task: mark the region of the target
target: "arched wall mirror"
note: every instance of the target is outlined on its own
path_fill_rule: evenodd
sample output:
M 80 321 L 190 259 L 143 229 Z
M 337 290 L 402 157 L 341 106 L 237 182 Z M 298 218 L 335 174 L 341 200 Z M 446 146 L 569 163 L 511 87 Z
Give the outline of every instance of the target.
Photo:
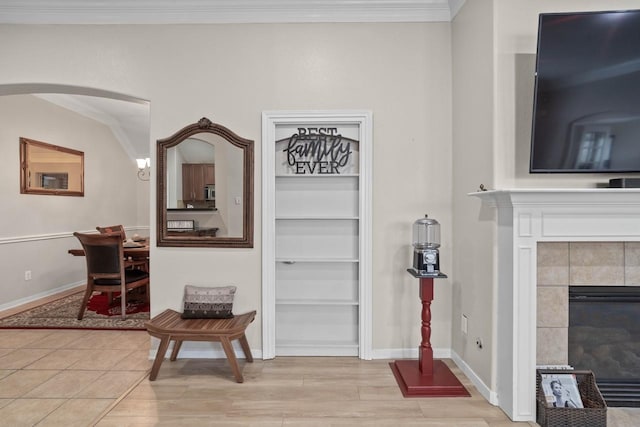
M 169 137 L 157 141 L 157 246 L 253 248 L 253 180 L 254 154 L 253 141 L 241 137 L 224 127 L 203 117 L 198 122 L 185 127 Z

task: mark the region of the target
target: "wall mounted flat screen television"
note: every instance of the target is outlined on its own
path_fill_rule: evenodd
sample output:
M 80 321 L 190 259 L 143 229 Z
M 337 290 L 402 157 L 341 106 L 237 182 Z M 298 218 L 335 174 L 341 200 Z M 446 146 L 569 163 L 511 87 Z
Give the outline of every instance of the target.
M 535 90 L 530 165 L 530 173 L 607 173 L 640 172 L 640 10 L 597 12 L 540 14 L 539 21 Z

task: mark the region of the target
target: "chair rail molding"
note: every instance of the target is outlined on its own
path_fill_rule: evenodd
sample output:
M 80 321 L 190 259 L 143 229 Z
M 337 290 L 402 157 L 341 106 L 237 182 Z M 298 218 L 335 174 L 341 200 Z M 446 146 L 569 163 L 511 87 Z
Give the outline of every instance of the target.
M 640 189 L 535 189 L 531 188 L 484 191 L 467 194 L 482 200 L 482 208 L 493 208 L 497 209 L 497 216 L 490 218 L 496 222 L 496 270 L 493 280 L 497 282 L 496 353 L 493 357 L 495 365 L 502 366 L 496 375 L 496 390 L 500 406 L 513 421 L 535 421 L 536 415 L 535 395 L 536 345 L 536 329 L 537 243 L 541 241 L 571 242 L 576 241 L 640 241 Z
M 33 235 L 29 235 L 9 237 L 0 238 L 0 245 L 45 240 L 49 240 L 69 238 L 74 238 L 73 232 L 61 232 L 57 233 L 48 233 Z M 133 226 L 125 227 L 125 231 L 130 231 L 149 230 L 149 225 L 145 226 Z M 80 233 L 96 233 L 96 229 L 91 229 L 89 230 L 81 230 Z

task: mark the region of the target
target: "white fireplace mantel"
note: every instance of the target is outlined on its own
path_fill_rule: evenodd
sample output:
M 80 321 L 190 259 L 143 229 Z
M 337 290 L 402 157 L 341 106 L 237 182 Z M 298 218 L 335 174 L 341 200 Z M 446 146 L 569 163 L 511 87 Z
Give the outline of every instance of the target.
M 495 379 L 499 406 L 515 421 L 535 421 L 536 413 L 535 399 L 536 337 L 536 277 L 537 241 L 640 241 L 640 189 L 603 189 L 518 189 L 483 191 L 468 194 L 482 200 L 484 209 L 490 207 L 497 209 L 496 230 L 497 258 L 495 262 L 497 286 L 497 349 L 493 366 L 500 366 Z

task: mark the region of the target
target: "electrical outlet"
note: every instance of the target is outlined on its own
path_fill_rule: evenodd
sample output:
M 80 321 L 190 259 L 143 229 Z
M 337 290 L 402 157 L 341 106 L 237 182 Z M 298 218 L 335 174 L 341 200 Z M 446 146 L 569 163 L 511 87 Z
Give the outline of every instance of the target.
M 483 347 L 483 344 L 481 339 L 479 337 L 477 338 L 476 339 L 476 345 L 480 351 Z
M 32 274 L 30 270 L 26 270 L 24 273 L 24 280 L 27 281 L 32 279 Z
M 468 332 L 468 319 L 466 315 L 462 314 L 461 319 L 461 330 L 463 334 L 467 334 Z
M 236 205 L 240 205 L 242 201 L 241 197 L 235 197 L 235 203 Z

